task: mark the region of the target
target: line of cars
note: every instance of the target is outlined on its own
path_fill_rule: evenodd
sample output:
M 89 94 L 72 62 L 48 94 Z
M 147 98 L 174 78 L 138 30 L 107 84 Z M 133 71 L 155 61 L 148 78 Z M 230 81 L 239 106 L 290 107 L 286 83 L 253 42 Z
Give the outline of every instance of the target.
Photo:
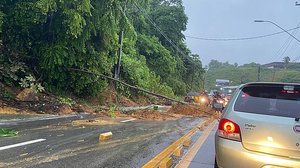
M 210 106 L 217 111 L 222 111 L 225 107 L 230 99 L 232 94 L 237 87 L 238 86 L 226 86 L 228 87 L 223 87 L 219 90 L 211 90 L 209 94 L 205 91 L 200 93 L 196 92 L 190 92 L 185 96 L 184 100 L 185 102 L 201 104 L 201 105 Z
M 220 91 L 216 90 L 211 91 L 210 95 L 212 103 L 212 108 L 216 110 L 221 112 L 226 106 L 231 98 L 232 95 L 237 88 L 239 86 L 228 86 L 220 88 Z
M 300 84 L 286 83 L 250 83 L 239 86 L 232 96 L 231 100 L 223 111 L 215 137 L 215 149 L 216 155 L 215 164 L 215 168 L 300 168 Z

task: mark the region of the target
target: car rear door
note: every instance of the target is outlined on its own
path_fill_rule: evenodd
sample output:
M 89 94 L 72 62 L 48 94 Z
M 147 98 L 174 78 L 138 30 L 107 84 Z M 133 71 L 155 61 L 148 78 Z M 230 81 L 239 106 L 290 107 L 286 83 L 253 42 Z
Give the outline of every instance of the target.
M 300 93 L 299 86 L 279 84 L 269 84 L 267 85 L 257 84 L 255 85 L 249 85 L 244 87 L 241 91 L 235 103 L 232 116 L 239 125 L 241 129 L 241 135 L 243 147 L 249 150 L 259 152 L 288 157 L 293 158 L 300 159 L 300 123 L 297 118 L 300 117 Z

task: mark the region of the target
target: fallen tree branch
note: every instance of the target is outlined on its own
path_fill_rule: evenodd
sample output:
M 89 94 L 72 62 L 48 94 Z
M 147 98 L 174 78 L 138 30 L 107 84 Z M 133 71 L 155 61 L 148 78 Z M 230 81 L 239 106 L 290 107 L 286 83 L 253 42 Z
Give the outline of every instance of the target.
M 69 68 L 70 71 L 75 71 L 89 74 L 99 76 L 102 78 L 111 80 L 119 83 L 123 85 L 136 90 L 141 91 L 148 94 L 161 98 L 171 101 L 183 104 L 188 104 L 185 102 L 176 100 L 172 98 L 170 98 L 166 96 L 154 93 L 139 87 L 133 86 L 122 81 L 105 75 L 99 73 L 95 73 L 85 70 L 77 69 L 73 68 Z

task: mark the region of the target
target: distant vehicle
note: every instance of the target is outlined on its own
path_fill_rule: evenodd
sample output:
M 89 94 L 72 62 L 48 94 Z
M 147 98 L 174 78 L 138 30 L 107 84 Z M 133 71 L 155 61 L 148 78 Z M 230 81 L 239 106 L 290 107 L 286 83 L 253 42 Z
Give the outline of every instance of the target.
M 220 91 L 215 91 L 213 95 L 211 97 L 211 104 L 212 108 L 216 111 L 222 112 L 225 106 L 226 106 L 226 102 L 224 98 L 221 94 Z
M 218 91 L 216 90 L 211 90 L 208 95 L 211 96 L 216 95 L 214 94 Z
M 206 94 L 201 94 L 197 92 L 190 92 L 185 96 L 184 101 L 186 102 L 193 103 L 197 103 L 199 104 L 208 106 L 210 102 L 209 99 L 208 95 Z
M 222 94 L 226 95 L 227 96 L 231 96 L 238 87 L 239 86 L 228 86 L 221 88 Z
M 216 79 L 216 87 L 228 86 L 230 83 L 230 81 L 225 79 Z
M 208 94 L 207 91 L 205 91 L 201 93 L 200 96 L 200 103 L 199 101 L 200 105 L 202 105 L 209 106 L 210 104 L 210 99 Z
M 184 99 L 185 102 L 194 103 L 200 102 L 200 93 L 196 92 L 191 92 L 187 93 L 187 94 Z
M 219 123 L 215 138 L 215 148 L 216 152 L 215 167 L 226 168 L 280 168 L 287 167 L 300 168 L 300 90 L 300 84 L 268 83 L 250 83 L 240 86 L 238 91 L 234 94 Z
M 231 98 L 232 95 L 238 87 L 239 86 L 229 86 L 221 88 L 221 92 L 226 102 L 228 102 Z

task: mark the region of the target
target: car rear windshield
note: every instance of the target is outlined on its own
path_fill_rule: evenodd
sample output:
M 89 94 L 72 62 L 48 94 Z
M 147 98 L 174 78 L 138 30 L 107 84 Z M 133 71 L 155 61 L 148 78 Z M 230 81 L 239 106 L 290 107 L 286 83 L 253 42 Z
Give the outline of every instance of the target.
M 300 117 L 300 87 L 296 85 L 297 86 L 289 85 L 249 85 L 244 87 L 240 93 L 234 106 L 234 110 L 239 112 L 243 112 L 259 114 L 276 116 L 287 117 L 295 118 Z

